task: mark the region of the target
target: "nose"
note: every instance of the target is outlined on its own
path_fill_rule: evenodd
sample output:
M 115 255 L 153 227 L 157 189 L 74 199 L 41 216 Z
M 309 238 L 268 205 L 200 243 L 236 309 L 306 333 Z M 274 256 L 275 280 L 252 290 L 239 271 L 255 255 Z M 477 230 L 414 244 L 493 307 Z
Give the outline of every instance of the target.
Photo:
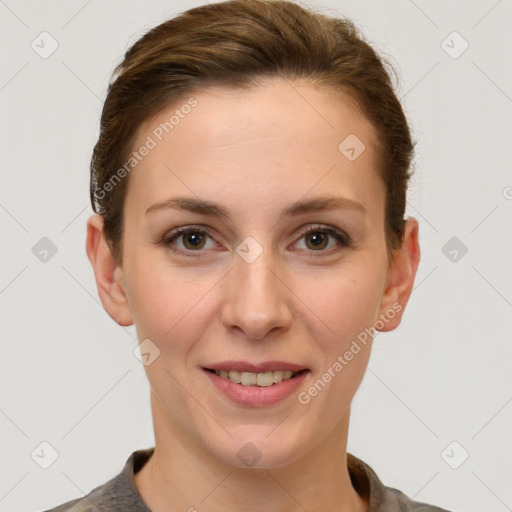
M 228 275 L 229 282 L 225 288 L 222 315 L 223 323 L 229 331 L 241 330 L 247 338 L 261 340 L 271 331 L 287 330 L 291 324 L 292 316 L 290 304 L 293 295 L 287 285 L 284 273 L 273 259 L 270 251 L 264 250 L 256 260 L 249 263 L 237 254 L 234 259 L 234 267 Z

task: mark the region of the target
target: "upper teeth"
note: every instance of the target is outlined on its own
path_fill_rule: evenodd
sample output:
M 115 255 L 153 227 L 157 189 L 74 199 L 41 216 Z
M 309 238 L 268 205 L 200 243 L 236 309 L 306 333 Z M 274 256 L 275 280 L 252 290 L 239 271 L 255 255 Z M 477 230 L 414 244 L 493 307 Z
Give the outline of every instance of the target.
M 279 383 L 294 376 L 297 372 L 286 370 L 272 371 L 261 373 L 244 372 L 220 370 L 215 370 L 215 373 L 222 378 L 226 378 L 236 383 L 240 383 L 245 386 L 270 386 L 275 383 Z

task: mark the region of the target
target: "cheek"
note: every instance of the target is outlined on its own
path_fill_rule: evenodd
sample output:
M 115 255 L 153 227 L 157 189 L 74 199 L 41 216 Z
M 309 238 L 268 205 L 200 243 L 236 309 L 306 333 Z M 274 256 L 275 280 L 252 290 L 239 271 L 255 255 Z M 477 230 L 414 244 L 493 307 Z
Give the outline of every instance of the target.
M 353 267 L 329 273 L 324 279 L 313 279 L 309 276 L 298 289 L 297 296 L 305 298 L 304 302 L 307 307 L 303 312 L 309 320 L 309 328 L 314 334 L 314 338 L 324 351 L 332 357 L 332 353 L 340 351 L 362 332 L 373 324 L 379 303 L 379 289 L 377 276 L 369 272 L 367 268 L 359 270 Z
M 306 303 L 310 310 L 307 314 L 309 331 L 315 342 L 320 363 L 315 376 L 310 385 L 298 398 L 299 402 L 312 411 L 309 416 L 311 422 L 320 415 L 324 418 L 324 429 L 338 422 L 349 406 L 364 377 L 370 356 L 372 343 L 372 332 L 369 328 L 373 325 L 379 302 L 378 286 L 368 273 L 356 273 L 352 267 L 349 275 L 343 275 L 343 271 L 325 280 L 322 286 L 312 288 L 310 284 L 304 284 L 302 294 L 309 299 Z
M 189 272 L 171 267 L 167 264 L 156 263 L 151 265 L 137 265 L 131 273 L 129 300 L 131 310 L 137 330 L 140 339 L 150 338 L 161 350 L 170 349 L 180 351 L 180 347 L 185 349 L 188 343 L 199 338 L 201 330 L 205 327 L 201 324 L 207 321 L 206 309 L 211 299 L 211 290 L 214 286 L 216 281 L 212 276 L 201 276 L 196 272 Z

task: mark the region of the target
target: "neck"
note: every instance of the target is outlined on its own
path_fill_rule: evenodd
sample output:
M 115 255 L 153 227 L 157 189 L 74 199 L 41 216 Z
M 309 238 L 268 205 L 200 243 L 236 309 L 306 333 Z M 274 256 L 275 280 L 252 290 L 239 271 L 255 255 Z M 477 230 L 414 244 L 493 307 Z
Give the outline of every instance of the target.
M 351 483 L 346 460 L 346 448 L 348 432 L 349 409 L 329 436 L 299 459 L 288 465 L 272 469 L 242 468 L 224 463 L 205 451 L 197 442 L 171 422 L 152 392 L 151 400 L 155 430 L 155 450 L 153 456 L 134 477 L 135 484 L 144 502 L 154 512 L 177 510 L 218 512 L 227 510 L 260 511 L 272 503 L 272 509 L 281 512 L 318 512 L 328 510 L 336 510 L 340 512 L 367 512 L 368 502 L 358 495 Z

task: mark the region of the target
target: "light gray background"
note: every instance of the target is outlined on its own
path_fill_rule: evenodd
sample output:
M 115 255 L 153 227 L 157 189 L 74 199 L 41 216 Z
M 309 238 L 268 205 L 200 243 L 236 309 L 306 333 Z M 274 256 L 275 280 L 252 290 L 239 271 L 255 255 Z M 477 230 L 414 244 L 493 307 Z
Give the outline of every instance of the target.
M 310 0 L 308 5 L 353 19 L 377 48 L 391 56 L 401 78 L 400 94 L 418 142 L 414 178 L 409 195 L 408 214 L 419 219 L 422 256 L 415 288 L 399 330 L 377 335 L 368 372 L 355 398 L 348 449 L 371 465 L 386 485 L 396 487 L 412 497 L 456 511 L 512 511 L 510 431 L 512 427 L 511 345 L 512 291 L 512 176 L 510 170 L 512 101 L 511 34 L 512 7 L 510 0 L 448 1 Z M 143 368 L 132 352 L 136 342 L 134 327 L 121 328 L 110 319 L 99 302 L 92 270 L 84 250 L 86 220 L 92 212 L 88 199 L 89 159 L 96 139 L 101 108 L 110 74 L 127 48 L 149 28 L 202 1 L 28 1 L 0 0 L 1 31 L 1 183 L 0 202 L 1 248 L 0 287 L 2 356 L 0 417 L 1 443 L 0 510 L 13 512 L 42 510 L 82 495 L 117 474 L 133 450 L 154 445 L 147 384 Z M 49 32 L 60 46 L 48 59 L 42 59 L 30 46 L 43 30 Z M 48 237 L 59 251 L 44 264 L 31 249 L 43 237 Z M 441 250 L 454 235 L 468 248 L 467 254 L 453 262 Z M 30 457 L 35 449 L 43 463 L 52 451 L 40 443 L 48 442 L 59 454 L 49 469 L 43 469 Z M 456 59 L 444 50 L 458 53 L 464 41 L 450 35 L 457 30 L 470 47 Z M 465 449 L 470 456 L 457 470 L 450 467 L 461 462 Z

